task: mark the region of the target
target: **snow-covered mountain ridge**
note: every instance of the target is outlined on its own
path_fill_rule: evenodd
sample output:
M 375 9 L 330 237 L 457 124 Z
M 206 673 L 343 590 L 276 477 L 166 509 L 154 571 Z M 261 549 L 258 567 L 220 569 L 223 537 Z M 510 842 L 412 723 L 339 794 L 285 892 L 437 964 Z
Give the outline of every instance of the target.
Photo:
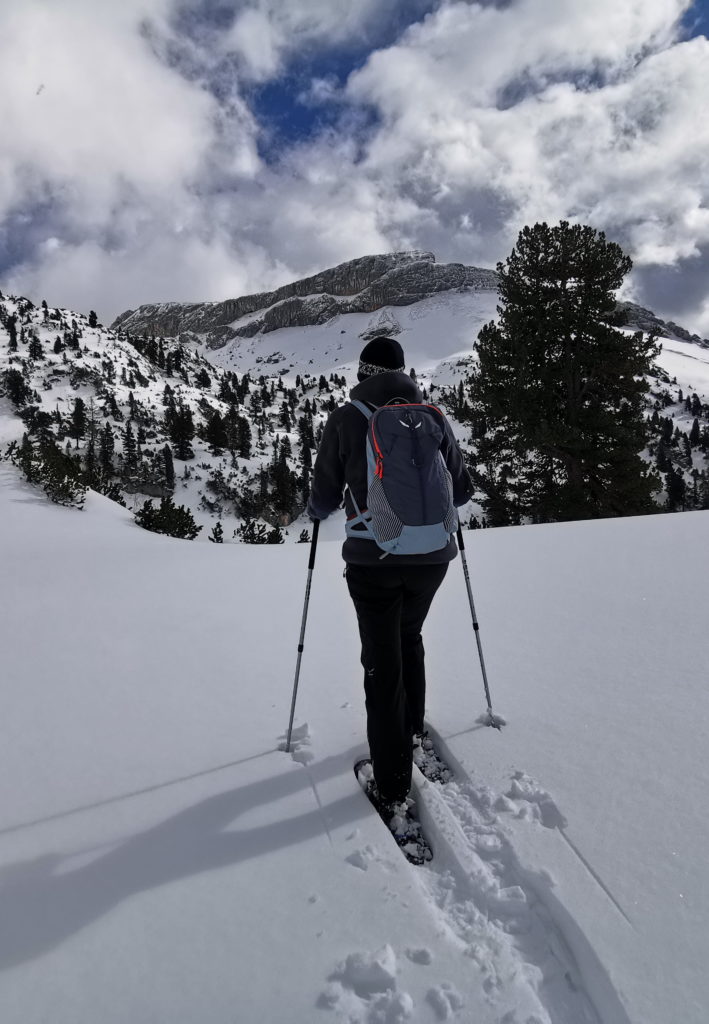
M 234 338 L 249 338 L 285 328 L 322 325 L 340 315 L 355 313 L 371 313 L 389 306 L 398 307 L 414 304 L 434 295 L 455 292 L 497 292 L 499 279 L 496 271 L 458 264 L 437 264 L 435 255 L 429 252 L 411 251 L 366 256 L 349 261 L 310 277 L 298 280 L 273 291 L 215 302 L 145 304 L 119 315 L 111 326 L 115 330 L 128 333 L 175 337 L 187 342 L 199 338 L 212 348 L 220 348 Z M 618 323 L 633 329 L 646 331 L 660 337 L 675 337 L 709 348 L 709 340 L 703 339 L 671 321 L 663 321 L 651 311 L 632 302 L 622 301 L 617 304 Z
M 415 303 L 435 294 L 465 289 L 495 290 L 498 281 L 496 272 L 457 264 L 436 264 L 434 254 L 415 251 L 368 256 L 350 261 L 267 293 L 262 293 L 216 303 L 170 303 L 142 306 L 136 311 L 128 311 L 117 318 L 111 327 L 130 333 L 176 336 L 188 341 L 200 336 L 211 348 L 219 348 L 235 337 L 251 337 L 287 327 L 321 325 L 341 314 L 370 313 L 385 306 L 403 306 Z

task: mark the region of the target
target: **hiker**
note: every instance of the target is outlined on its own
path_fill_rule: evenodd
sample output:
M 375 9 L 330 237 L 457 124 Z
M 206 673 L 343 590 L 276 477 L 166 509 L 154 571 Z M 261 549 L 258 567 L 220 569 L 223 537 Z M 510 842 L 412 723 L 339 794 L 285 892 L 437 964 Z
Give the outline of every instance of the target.
M 348 521 L 343 553 L 347 583 L 358 616 L 367 714 L 367 732 L 377 797 L 382 805 L 393 806 L 406 800 L 411 786 L 413 747 L 424 737 L 425 683 L 424 649 L 420 631 L 432 601 L 457 550 L 454 534 L 458 518 L 451 506 L 453 528 L 443 534 L 442 546 L 422 554 L 386 553 L 370 535 L 366 527 L 368 486 L 367 441 L 369 422 L 363 410 L 350 402 L 334 410 L 326 423 L 314 467 L 307 513 L 314 520 L 324 520 L 344 502 Z M 403 347 L 391 337 L 376 337 L 361 350 L 357 385 L 350 393 L 351 402 L 363 402 L 367 412 L 390 404 L 423 403 L 418 385 L 405 371 Z M 450 426 L 438 409 L 426 407 L 442 440 L 439 448 L 452 483 L 452 505 L 465 505 L 472 494 L 472 485 Z

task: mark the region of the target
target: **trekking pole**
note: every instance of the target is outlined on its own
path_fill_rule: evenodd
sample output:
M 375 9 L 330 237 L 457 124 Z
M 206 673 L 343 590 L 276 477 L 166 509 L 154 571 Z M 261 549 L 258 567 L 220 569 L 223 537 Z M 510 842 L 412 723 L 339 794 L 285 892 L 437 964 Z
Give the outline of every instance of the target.
M 320 521 L 314 520 L 305 597 L 300 635 L 298 647 L 298 652 L 289 723 L 285 751 L 290 752 L 291 741 L 297 694 L 301 662 L 304 645 L 304 640 L 311 587 Z
M 479 624 L 477 620 L 474 603 L 466 557 L 462 528 L 458 526 L 457 536 L 470 606 L 482 673 L 484 686 L 488 709 L 485 724 L 499 730 L 505 723 L 504 719 L 493 714 L 489 688 L 479 631 Z

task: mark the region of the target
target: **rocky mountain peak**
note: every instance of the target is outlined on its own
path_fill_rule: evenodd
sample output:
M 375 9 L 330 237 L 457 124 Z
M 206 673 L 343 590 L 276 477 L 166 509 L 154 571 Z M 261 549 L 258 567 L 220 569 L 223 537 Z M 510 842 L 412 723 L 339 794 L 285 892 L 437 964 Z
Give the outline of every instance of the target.
M 130 333 L 170 337 L 204 337 L 211 348 L 218 348 L 237 337 L 251 337 L 285 327 L 321 325 L 339 314 L 355 312 L 374 312 L 385 306 L 410 305 L 439 292 L 474 289 L 495 290 L 499 279 L 495 271 L 455 264 L 437 264 L 433 253 L 415 250 L 361 257 L 271 291 L 213 303 L 171 303 L 144 305 L 135 311 L 127 311 L 116 319 L 112 328 Z

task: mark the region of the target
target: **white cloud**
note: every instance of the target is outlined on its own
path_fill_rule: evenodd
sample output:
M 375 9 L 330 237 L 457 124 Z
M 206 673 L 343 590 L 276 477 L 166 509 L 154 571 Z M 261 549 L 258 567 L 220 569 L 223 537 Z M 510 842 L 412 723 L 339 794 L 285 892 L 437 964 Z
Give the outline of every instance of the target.
M 0 116 L 4 129 L 0 169 L 0 223 L 11 208 L 30 211 L 18 249 L 25 258 L 10 276 L 15 285 L 56 302 L 102 305 L 104 318 L 147 300 L 213 298 L 266 288 L 354 256 L 401 247 L 431 248 L 444 258 L 490 265 L 507 254 L 524 223 L 565 218 L 592 223 L 626 246 L 639 267 L 677 266 L 709 248 L 709 120 L 704 116 L 709 85 L 709 43 L 703 38 L 680 42 L 678 23 L 690 0 L 522 0 L 503 6 L 445 0 L 438 10 L 403 33 L 395 44 L 374 52 L 343 88 L 325 75 L 316 75 L 300 99 L 336 112 L 338 121 L 317 137 L 280 150 L 277 164 L 265 165 L 257 153 L 261 127 L 249 107 L 249 88 L 280 75 L 294 54 L 310 60 L 329 47 L 375 37 L 406 4 L 337 0 L 252 0 L 240 4 L 231 29 L 178 35 L 171 0 L 123 0 L 120 5 L 95 5 L 89 0 L 29 0 L 0 11 Z M 694 284 L 689 328 L 705 322 Z M 220 89 L 209 92 L 204 82 L 216 74 Z M 682 273 L 671 278 L 678 297 L 682 290 Z M 407 5 L 422 11 L 423 0 Z
M 189 233 L 183 237 L 163 234 L 153 238 L 146 234 L 141 244 L 110 252 L 93 240 L 71 245 L 47 238 L 33 262 L 18 267 L 10 274 L 4 287 L 11 293 L 27 294 L 37 301 L 46 297 L 49 303 L 86 312 L 93 307 L 109 322 L 119 312 L 149 302 L 169 301 L 178 298 L 185 301 L 215 301 L 259 291 L 283 282 L 289 274 L 262 250 L 247 243 L 235 252 L 228 239 L 214 235 L 205 240 Z
M 223 51 L 239 55 L 243 72 L 253 81 L 263 81 L 272 77 L 281 69 L 287 54 L 309 47 L 338 44 L 353 38 L 364 38 L 371 27 L 398 6 L 398 2 L 381 3 L 377 0 L 305 0 L 252 0 L 237 16 L 232 27 L 221 43 Z
M 76 0 L 53 4 L 27 0 L 22 5 L 4 6 L 0 11 L 0 122 L 3 126 L 1 213 L 21 201 L 27 185 L 26 168 L 51 187 L 63 191 L 65 200 L 76 196 L 76 216 L 81 211 L 87 222 L 100 217 L 125 189 L 136 189 L 150 199 L 180 187 L 199 172 L 200 164 L 211 138 L 210 118 L 214 113 L 214 101 L 203 91 L 195 89 L 157 62 L 137 30 L 141 14 L 161 15 L 165 4 L 154 2 L 147 6 L 132 2 L 100 6 Z

